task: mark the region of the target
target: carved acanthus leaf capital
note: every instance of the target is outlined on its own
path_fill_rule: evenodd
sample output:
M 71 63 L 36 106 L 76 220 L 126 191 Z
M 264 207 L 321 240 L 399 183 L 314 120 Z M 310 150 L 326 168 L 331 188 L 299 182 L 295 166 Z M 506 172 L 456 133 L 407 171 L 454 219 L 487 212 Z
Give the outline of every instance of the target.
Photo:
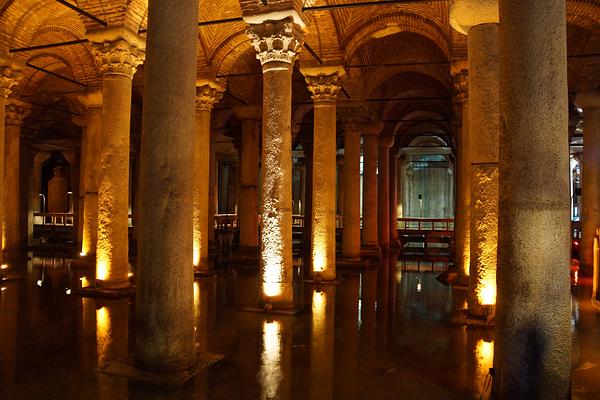
M 210 112 L 215 104 L 219 102 L 222 99 L 225 89 L 216 83 L 212 81 L 206 80 L 199 80 L 196 85 L 196 111 L 206 111 Z
M 287 18 L 277 21 L 266 21 L 260 24 L 255 25 L 251 25 L 247 32 L 257 53 L 257 58 L 263 67 L 272 62 L 293 65 L 299 51 L 303 44 L 303 34 L 300 26 L 294 23 L 292 18 Z
M 7 98 L 12 91 L 12 87 L 16 85 L 23 75 L 23 70 L 22 66 L 15 61 L 8 58 L 0 57 L 0 96 Z
M 133 78 L 138 66 L 143 63 L 145 56 L 144 51 L 135 46 L 130 44 L 124 39 L 116 39 L 118 40 L 99 43 L 94 43 L 95 57 L 101 68 L 102 75 L 121 75 Z
M 453 77 L 454 82 L 454 86 L 459 103 L 468 100 L 468 71 L 466 68 L 456 69 L 453 67 L 451 72 Z
M 13 98 L 11 98 L 6 105 L 5 110 L 5 124 L 15 126 L 22 126 L 25 119 L 31 112 L 31 105 L 29 104 Z
M 325 102 L 336 102 L 338 96 L 341 89 L 341 80 L 345 73 L 344 69 L 341 67 L 319 67 L 315 68 L 300 69 L 304 75 L 310 92 L 311 92 L 313 101 L 315 104 Z

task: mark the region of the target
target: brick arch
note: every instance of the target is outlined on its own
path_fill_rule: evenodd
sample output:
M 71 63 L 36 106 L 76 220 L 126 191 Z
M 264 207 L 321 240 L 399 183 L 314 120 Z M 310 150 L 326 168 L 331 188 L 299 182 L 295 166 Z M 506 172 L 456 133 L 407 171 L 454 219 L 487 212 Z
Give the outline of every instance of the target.
M 64 70 L 68 71 L 74 77 L 73 72 L 73 68 L 70 62 L 66 59 L 55 53 L 41 53 L 34 56 L 27 60 L 29 62 L 45 69 L 65 75 Z M 20 81 L 18 88 L 18 92 L 22 95 L 33 94 L 37 93 L 44 80 L 49 76 L 43 72 L 32 69 L 25 69 L 23 78 Z
M 212 54 L 207 61 L 208 64 L 213 66 L 215 74 L 226 74 L 230 73 L 238 60 L 243 57 L 252 46 L 250 39 L 247 35 L 245 30 L 239 31 L 231 35 L 220 44 L 217 51 Z

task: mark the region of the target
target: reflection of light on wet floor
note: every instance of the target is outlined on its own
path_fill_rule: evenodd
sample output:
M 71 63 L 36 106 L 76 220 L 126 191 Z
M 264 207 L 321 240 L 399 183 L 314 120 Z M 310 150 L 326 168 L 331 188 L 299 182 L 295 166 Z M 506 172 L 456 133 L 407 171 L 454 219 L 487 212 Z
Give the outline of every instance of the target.
M 108 349 L 110 345 L 111 339 L 111 327 L 110 312 L 107 307 L 102 307 L 96 311 L 96 326 L 97 344 L 98 366 L 103 366 L 106 360 Z
M 283 376 L 281 368 L 281 329 L 279 321 L 268 322 L 264 320 L 263 327 L 263 349 L 261 357 L 261 365 L 258 378 L 262 388 L 261 399 L 271 399 L 276 398 Z
M 488 342 L 482 339 L 477 342 L 476 351 L 477 372 L 476 381 L 477 394 L 484 394 L 490 390 L 491 382 L 491 378 L 488 377 L 489 369 L 493 367 L 494 349 L 494 342 L 492 341 Z

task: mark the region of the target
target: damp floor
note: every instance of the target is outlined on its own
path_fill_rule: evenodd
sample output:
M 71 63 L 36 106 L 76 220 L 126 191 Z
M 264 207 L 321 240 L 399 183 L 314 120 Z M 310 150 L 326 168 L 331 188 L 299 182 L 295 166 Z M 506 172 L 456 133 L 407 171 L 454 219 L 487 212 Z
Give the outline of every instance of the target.
M 97 372 L 97 368 L 110 361 L 126 359 L 133 350 L 135 299 L 106 300 L 83 298 L 74 294 L 74 289 L 92 279 L 90 271 L 78 268 L 68 259 L 31 256 L 28 261 L 10 265 L 0 289 L 0 399 L 88 399 L 109 400 L 132 399 L 421 399 L 488 399 L 491 381 L 488 373 L 493 361 L 493 330 L 456 325 L 451 322 L 465 303 L 466 291 L 443 285 L 429 272 L 402 272 L 394 256 L 383 259 L 381 264 L 363 272 L 341 271 L 337 284 L 316 286 L 301 282 L 297 271 L 296 298 L 303 311 L 294 316 L 267 315 L 242 311 L 256 300 L 257 292 L 256 272 L 228 267 L 215 276 L 198 278 L 194 286 L 196 336 L 198 351 L 222 354 L 225 358 L 177 390 L 166 391 Z M 572 307 L 573 361 L 572 390 L 574 399 L 600 399 L 600 314 L 590 303 L 591 289 L 587 280 L 578 280 L 572 287 Z

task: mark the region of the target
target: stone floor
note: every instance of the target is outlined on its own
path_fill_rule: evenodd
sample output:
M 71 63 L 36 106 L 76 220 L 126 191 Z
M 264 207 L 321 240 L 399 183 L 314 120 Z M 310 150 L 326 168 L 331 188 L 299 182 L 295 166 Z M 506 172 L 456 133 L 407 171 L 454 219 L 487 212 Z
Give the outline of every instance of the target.
M 126 359 L 133 348 L 135 302 L 129 299 L 105 300 L 82 298 L 74 294 L 75 289 L 90 280 L 89 271 L 77 269 L 68 259 L 34 258 L 25 265 L 10 265 L 0 291 L 0 399 L 317 399 L 476 399 L 489 385 L 488 372 L 493 356 L 493 331 L 484 329 L 469 329 L 451 324 L 452 317 L 464 304 L 465 290 L 454 290 L 438 282 L 432 273 L 401 272 L 395 268 L 395 259 L 385 261 L 377 268 L 361 273 L 342 273 L 338 284 L 319 287 L 298 283 L 296 293 L 305 310 L 295 316 L 272 316 L 242 311 L 257 298 L 257 281 L 254 273 L 228 270 L 216 276 L 200 278 L 194 285 L 196 331 L 199 351 L 224 354 L 225 359 L 207 369 L 182 388 L 169 392 L 96 372 L 97 367 L 113 360 Z M 573 398 L 578 399 L 600 399 L 600 314 L 591 307 L 589 282 L 581 279 L 573 288 Z

